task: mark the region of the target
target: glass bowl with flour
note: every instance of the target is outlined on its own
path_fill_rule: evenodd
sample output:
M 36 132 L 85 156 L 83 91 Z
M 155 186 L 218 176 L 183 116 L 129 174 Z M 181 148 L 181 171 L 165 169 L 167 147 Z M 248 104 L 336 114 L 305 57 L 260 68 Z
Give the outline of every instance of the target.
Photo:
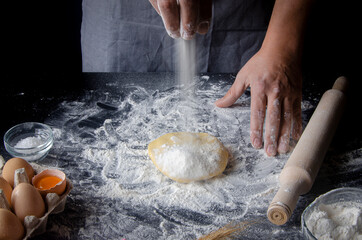
M 44 124 L 35 122 L 26 122 L 17 125 L 11 128 L 5 133 L 4 138 L 4 144 L 6 149 L 11 156 L 16 157 L 22 158 L 28 161 L 42 160 L 48 153 L 51 148 L 53 144 L 53 135 L 52 131 L 50 127 Z
M 362 189 L 345 187 L 332 190 L 320 196 L 305 209 L 302 215 L 302 230 L 303 234 L 306 239 L 320 239 L 349 240 L 362 239 Z

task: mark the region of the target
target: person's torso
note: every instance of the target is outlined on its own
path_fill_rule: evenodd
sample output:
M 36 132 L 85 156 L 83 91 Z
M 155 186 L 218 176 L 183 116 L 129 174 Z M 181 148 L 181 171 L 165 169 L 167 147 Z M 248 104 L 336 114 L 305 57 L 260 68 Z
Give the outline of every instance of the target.
M 114 72 L 167 72 L 175 70 L 176 40 L 167 35 L 161 18 L 148 1 L 102 0 L 83 0 L 83 17 L 81 33 L 83 64 L 83 71 Z M 260 47 L 264 38 L 270 17 L 274 1 L 250 0 L 230 0 L 226 1 L 213 0 L 213 16 L 210 28 L 206 35 L 196 35 L 196 53 L 197 71 L 202 72 L 237 72 Z

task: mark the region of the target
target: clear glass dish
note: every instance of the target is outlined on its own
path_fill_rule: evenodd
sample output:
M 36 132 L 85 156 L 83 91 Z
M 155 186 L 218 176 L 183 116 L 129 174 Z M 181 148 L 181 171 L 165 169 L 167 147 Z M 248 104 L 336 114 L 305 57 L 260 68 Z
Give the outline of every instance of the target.
M 304 210 L 301 218 L 302 232 L 305 239 L 311 240 L 315 240 L 317 239 L 309 228 L 307 223 L 310 218 L 312 213 L 322 205 L 320 204 L 328 205 L 338 203 L 356 203 L 362 206 L 362 189 L 349 187 L 343 187 L 345 188 L 340 188 L 332 190 L 318 197 Z
M 51 148 L 53 144 L 53 133 L 50 127 L 44 124 L 35 122 L 26 122 L 17 125 L 11 128 L 5 133 L 4 138 L 4 144 L 7 151 L 11 156 L 16 157 L 22 158 L 28 161 L 42 160 L 48 153 Z

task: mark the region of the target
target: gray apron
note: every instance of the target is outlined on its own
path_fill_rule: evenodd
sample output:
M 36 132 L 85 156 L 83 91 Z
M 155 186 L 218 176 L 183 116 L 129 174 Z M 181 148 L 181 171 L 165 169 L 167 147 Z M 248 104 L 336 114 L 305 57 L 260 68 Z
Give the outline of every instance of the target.
M 82 59 L 84 72 L 168 72 L 175 71 L 176 40 L 169 37 L 164 28 L 162 20 L 147 0 L 83 0 L 83 16 L 81 30 Z M 207 35 L 196 35 L 196 44 L 197 72 L 205 72 L 236 73 L 259 49 L 263 41 L 270 17 L 274 1 L 260 0 L 213 0 L 213 19 Z

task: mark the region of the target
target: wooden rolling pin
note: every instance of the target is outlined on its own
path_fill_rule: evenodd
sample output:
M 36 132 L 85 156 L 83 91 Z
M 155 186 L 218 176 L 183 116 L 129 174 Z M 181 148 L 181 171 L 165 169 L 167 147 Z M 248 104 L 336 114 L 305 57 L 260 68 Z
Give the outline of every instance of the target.
M 343 112 L 346 101 L 345 93 L 347 89 L 347 79 L 344 77 L 339 77 L 335 82 L 332 89 L 325 92 L 297 144 L 291 155 L 280 174 L 279 178 L 280 188 L 270 204 L 267 213 L 269 221 L 277 225 L 283 225 L 288 221 L 297 203 L 299 196 L 308 192 L 311 188 L 327 151 Z

